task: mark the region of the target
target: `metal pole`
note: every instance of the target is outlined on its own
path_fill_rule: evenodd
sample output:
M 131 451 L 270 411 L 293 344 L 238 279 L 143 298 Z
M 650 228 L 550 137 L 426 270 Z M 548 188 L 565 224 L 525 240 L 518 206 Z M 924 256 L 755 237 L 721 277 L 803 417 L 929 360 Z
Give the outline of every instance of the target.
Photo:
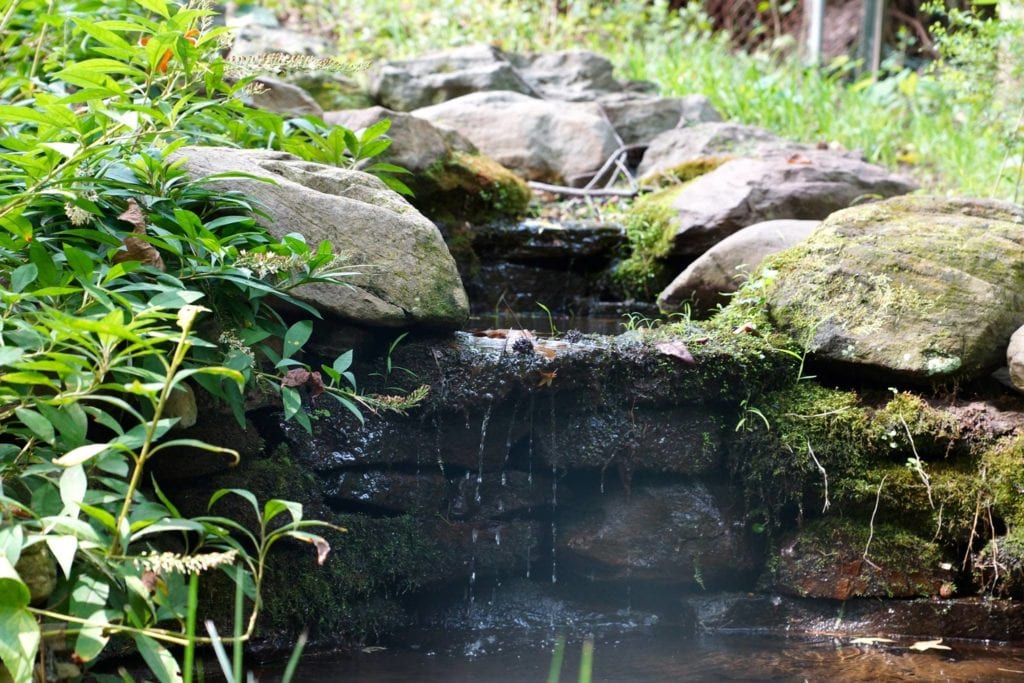
M 808 30 L 806 60 L 808 65 L 813 66 L 819 65 L 821 61 L 825 7 L 825 0 L 806 0 L 805 5 L 808 18 Z
M 881 55 L 881 38 L 885 0 L 865 0 L 865 7 L 860 54 L 864 67 L 874 73 L 879 70 Z

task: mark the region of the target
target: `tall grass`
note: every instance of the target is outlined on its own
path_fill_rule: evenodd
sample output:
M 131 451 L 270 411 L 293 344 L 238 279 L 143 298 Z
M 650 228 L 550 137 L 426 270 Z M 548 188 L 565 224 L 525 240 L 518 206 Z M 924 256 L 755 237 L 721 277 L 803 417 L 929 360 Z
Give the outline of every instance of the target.
M 953 17 L 968 29 L 944 38 L 952 46 L 948 60 L 918 72 L 891 62 L 884 78 L 855 77 L 855 64 L 842 59 L 825 68 L 804 68 L 792 53 L 750 55 L 732 50 L 723 36 L 712 35 L 707 19 L 694 6 L 677 12 L 668 10 L 664 2 L 563 0 L 560 12 L 554 12 L 554 0 L 399 0 L 344 0 L 328 9 L 322 4 L 320 21 L 335 26 L 343 50 L 355 56 L 393 59 L 483 41 L 513 52 L 584 48 L 608 55 L 622 77 L 655 81 L 664 95 L 704 94 L 726 118 L 760 126 L 797 141 L 834 143 L 862 151 L 869 160 L 913 174 L 930 191 L 1023 200 L 1019 174 L 1024 157 L 1024 135 L 1019 116 L 1024 107 L 1020 76 L 1024 69 L 1024 20 L 1010 18 L 986 28 L 972 25 L 970 18 Z M 1022 3 L 1003 0 L 1001 9 Z

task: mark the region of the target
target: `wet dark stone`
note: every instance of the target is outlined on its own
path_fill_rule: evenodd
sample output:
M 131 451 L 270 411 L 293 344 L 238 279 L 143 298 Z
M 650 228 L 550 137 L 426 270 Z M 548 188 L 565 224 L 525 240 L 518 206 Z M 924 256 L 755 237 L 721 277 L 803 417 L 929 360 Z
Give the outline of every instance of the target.
M 1024 604 L 1018 601 L 978 598 L 896 600 L 855 599 L 840 601 L 760 595 L 722 593 L 717 595 L 688 597 L 683 601 L 684 609 L 692 610 L 698 630 L 711 633 L 749 632 L 800 634 L 844 634 L 860 636 L 913 636 L 923 638 L 964 638 L 1001 641 L 1012 641 L 1020 639 L 1020 624 L 1024 622 Z
M 695 407 L 636 412 L 622 408 L 611 407 L 593 412 L 556 416 L 553 428 L 550 421 L 541 421 L 535 440 L 536 448 L 545 462 L 563 468 L 618 468 L 628 474 L 639 471 L 666 472 L 694 475 L 711 472 L 721 465 L 723 451 L 721 447 L 723 422 L 720 415 Z
M 627 243 L 622 225 L 586 221 L 569 221 L 557 223 L 539 220 L 529 220 L 513 225 L 492 225 L 472 228 L 473 248 L 482 260 L 495 260 L 525 262 L 545 261 L 566 264 L 584 259 L 594 259 L 607 265 Z
M 421 579 L 426 583 L 446 583 L 488 576 L 507 575 L 521 575 L 529 563 L 537 559 L 538 539 L 542 538 L 539 522 L 523 521 L 492 521 L 470 522 L 434 518 L 422 521 L 422 534 L 438 548 L 438 557 L 431 570 Z
M 585 264 L 492 262 L 488 261 L 480 264 L 474 274 L 464 277 L 464 283 L 471 302 L 471 311 L 475 314 L 485 314 L 508 307 L 522 311 L 536 309 L 537 303 L 542 303 L 552 311 L 584 313 L 592 311 L 605 288 L 603 284 L 605 275 L 602 269 L 590 269 Z
M 565 524 L 559 539 L 559 553 L 562 564 L 580 576 L 597 581 L 655 582 L 690 589 L 738 587 L 751 585 L 759 564 L 758 545 L 747 531 L 742 518 L 736 516 L 729 501 L 723 502 L 702 483 L 689 483 L 634 490 L 631 494 L 608 494 L 597 501 L 595 510 Z
M 448 505 L 449 493 L 448 480 L 437 472 L 435 466 L 432 472 L 416 474 L 374 470 L 367 471 L 353 470 L 343 470 L 323 478 L 324 495 L 327 502 L 334 507 L 357 508 L 370 508 L 380 512 L 399 512 L 416 511 L 426 514 L 443 512 Z
M 551 493 L 550 477 L 541 472 L 529 473 L 512 470 L 500 472 L 485 472 L 479 482 L 476 473 L 468 472 L 458 482 L 448 511 L 452 517 L 461 518 L 472 517 L 494 519 L 504 519 L 531 515 L 540 511 L 546 511 Z

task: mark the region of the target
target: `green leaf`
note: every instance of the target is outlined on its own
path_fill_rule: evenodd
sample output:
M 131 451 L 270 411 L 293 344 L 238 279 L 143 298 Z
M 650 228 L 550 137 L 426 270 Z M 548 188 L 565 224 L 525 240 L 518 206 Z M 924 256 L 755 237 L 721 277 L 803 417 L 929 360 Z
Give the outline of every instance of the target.
M 295 352 L 299 351 L 308 340 L 312 333 L 312 321 L 304 320 L 293 324 L 286 332 L 283 344 L 283 358 L 290 358 Z
M 64 506 L 63 514 L 77 517 L 79 505 L 83 500 L 88 487 L 87 477 L 83 466 L 79 464 L 67 468 L 60 476 L 59 485 L 60 496 Z
M 53 427 L 48 420 L 37 412 L 31 409 L 18 407 L 14 411 L 19 420 L 38 438 L 48 444 L 53 444 L 55 440 L 55 435 Z
M 146 9 L 165 18 L 165 19 L 169 18 L 169 13 L 167 3 L 162 0 L 134 0 L 137 4 Z
M 24 531 L 22 525 L 7 525 L 0 528 L 0 555 L 6 558 L 11 565 L 15 565 L 20 557 L 21 552 L 24 541 Z
M 54 460 L 55 464 L 66 467 L 70 467 L 84 463 L 102 453 L 110 448 L 110 444 L 88 444 L 73 449 L 63 456 Z
M 115 615 L 114 610 L 98 609 L 85 617 L 91 624 L 82 627 L 76 640 L 74 652 L 82 661 L 91 661 L 101 653 L 110 639 L 106 632 L 105 625 L 110 623 L 110 617 Z
M 303 507 L 301 503 L 276 499 L 271 499 L 264 505 L 264 523 L 268 522 L 281 513 L 285 511 L 289 512 L 294 522 L 302 521 Z
M 10 346 L 6 346 L 4 347 L 0 347 L 0 366 L 8 365 L 16 361 L 24 355 L 24 349 Z
M 228 494 L 238 495 L 250 503 L 258 518 L 260 514 L 260 509 L 256 497 L 251 492 L 244 489 L 233 488 L 231 489 L 220 489 L 212 494 L 208 504 L 209 510 L 219 499 Z
M 132 47 L 126 41 L 114 32 L 103 26 L 103 22 L 87 21 L 76 18 L 71 18 L 77 28 L 96 40 L 103 45 L 113 47 L 128 48 Z
M 88 427 L 86 414 L 81 405 L 77 403 L 68 403 L 58 407 L 45 404 L 39 404 L 35 407 L 57 430 L 62 440 L 62 447 L 67 448 L 77 448 L 85 442 Z
M 24 583 L 12 564 L 4 557 L 0 557 L 0 608 L 9 609 L 18 609 L 28 606 L 30 599 L 30 592 L 28 586 Z
M 0 119 L 8 123 L 33 123 L 47 125 L 52 125 L 54 123 L 48 115 L 31 107 L 6 105 L 0 105 Z
M 33 679 L 33 671 L 40 641 L 39 627 L 33 615 L 26 609 L 0 606 L 0 657 L 15 683 L 31 683 Z
M 281 387 L 281 394 L 284 411 L 284 417 L 286 421 L 302 411 L 302 399 L 300 394 L 294 388 L 288 387 Z
M 78 546 L 78 540 L 75 536 L 57 535 L 49 535 L 44 538 L 47 546 L 64 574 L 65 578 L 70 579 L 74 558 L 77 552 Z
M 97 507 L 83 503 L 78 507 L 90 517 L 100 522 L 108 530 L 116 532 L 116 519 L 107 511 Z
M 140 653 L 151 671 L 161 683 L 178 683 L 182 680 L 179 665 L 171 653 L 161 644 L 153 638 L 140 634 L 133 634 L 133 638 Z
M 38 269 L 36 265 L 31 263 L 27 263 L 15 269 L 10 275 L 11 287 L 11 291 L 18 293 L 24 291 L 26 287 L 36 280 L 38 276 Z
M 88 253 L 69 244 L 64 244 L 62 248 L 67 262 L 75 273 L 81 277 L 91 279 L 93 271 L 95 268 L 95 261 Z
M 371 141 L 388 132 L 392 124 L 390 120 L 385 118 L 369 127 L 359 136 L 360 141 L 364 143 Z
M 353 357 L 353 352 L 351 349 L 337 357 L 332 365 L 332 369 L 339 374 L 344 373 L 351 365 Z

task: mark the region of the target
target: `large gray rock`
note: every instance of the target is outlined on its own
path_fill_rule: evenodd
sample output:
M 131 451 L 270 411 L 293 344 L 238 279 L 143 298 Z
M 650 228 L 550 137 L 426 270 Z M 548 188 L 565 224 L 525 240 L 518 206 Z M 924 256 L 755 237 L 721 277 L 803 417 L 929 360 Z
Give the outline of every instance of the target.
M 329 313 L 367 325 L 393 327 L 420 325 L 453 328 L 461 326 L 468 316 L 468 303 L 457 269 L 435 225 L 376 178 L 368 174 L 303 161 L 287 153 L 261 150 L 244 150 L 209 147 L 187 147 L 178 154 L 187 158 L 183 168 L 195 179 L 226 172 L 241 172 L 274 181 L 270 183 L 244 178 L 215 180 L 215 187 L 238 191 L 257 200 L 269 218 L 262 223 L 275 238 L 298 231 L 313 245 L 327 239 L 349 263 L 363 264 L 360 275 L 346 279 L 351 287 L 323 284 L 305 285 L 294 292 L 296 296 Z
M 324 114 L 323 120 L 330 125 L 340 125 L 355 131 L 367 128 L 387 118 L 392 122 L 387 134 L 393 141 L 392 146 L 381 155 L 378 160 L 396 164 L 416 173 L 424 172 L 433 165 L 443 161 L 454 151 L 475 152 L 474 146 L 457 132 L 439 129 L 428 121 L 404 112 L 393 111 L 377 105 L 369 108 L 335 111 Z
M 745 228 L 726 238 L 711 248 L 692 263 L 665 288 L 658 297 L 659 308 L 664 312 L 678 311 L 689 301 L 696 313 L 705 313 L 728 301 L 728 294 L 736 291 L 744 279 L 757 268 L 765 257 L 793 246 L 807 237 L 821 222 L 816 220 L 775 220 L 755 224 Z
M 710 113 L 703 110 L 694 103 L 689 107 L 697 111 L 688 112 L 692 117 L 695 113 L 698 120 L 694 125 L 667 130 L 651 140 L 637 171 L 644 179 L 651 179 L 660 174 L 670 172 L 680 166 L 711 159 L 722 160 L 735 157 L 755 157 L 790 147 L 794 150 L 805 147 L 783 140 L 763 129 L 738 123 L 717 121 L 709 118 L 700 120 L 699 116 L 710 117 Z
M 720 121 L 721 117 L 706 97 L 699 95 L 691 95 L 683 97 L 662 97 L 629 93 L 612 93 L 597 98 L 599 102 L 624 143 L 628 145 L 649 143 L 665 132 L 675 128 L 699 123 Z
M 261 77 L 255 80 L 262 87 L 259 91 L 249 97 L 251 105 L 257 108 L 287 116 L 300 117 L 310 115 L 322 117 L 324 113 L 319 104 L 304 90 L 298 86 L 268 77 Z
M 1010 338 L 1007 350 L 1007 361 L 1009 369 L 1009 376 L 1011 384 L 1019 390 L 1024 392 L 1024 326 L 1016 330 Z
M 686 483 L 656 488 L 634 489 L 631 495 L 609 494 L 601 498 L 598 507 L 580 519 L 566 524 L 561 536 L 560 559 L 576 573 L 593 579 L 619 581 L 648 581 L 692 588 L 741 587 L 747 585 L 758 566 L 756 548 L 729 505 L 725 505 L 701 483 Z
M 823 219 L 835 211 L 849 207 L 858 199 L 871 196 L 891 197 L 912 191 L 917 187 L 911 180 L 849 156 L 825 150 L 808 150 L 789 155 L 770 155 L 760 159 L 742 158 L 728 161 L 691 182 L 662 191 L 661 202 L 672 210 L 671 227 L 673 234 L 671 252 L 677 255 L 694 256 L 701 254 L 728 236 L 749 225 L 773 219 Z
M 1008 340 L 1024 318 L 1024 207 L 997 201 L 908 196 L 833 213 L 805 242 L 764 262 L 777 272 L 765 294 L 770 318 L 819 359 L 872 368 L 889 375 L 922 382 L 954 378 L 971 379 L 1005 362 Z
M 487 45 L 474 45 L 411 59 L 387 62 L 376 67 L 369 73 L 369 92 L 376 101 L 392 110 L 407 111 L 439 103 L 471 93 L 488 90 L 506 90 L 533 95 L 537 94 L 515 69 L 500 50 Z
M 230 48 L 231 58 L 246 57 L 256 57 L 275 53 L 321 57 L 328 57 L 336 51 L 328 40 L 305 32 L 285 28 L 264 26 L 257 23 L 253 23 L 236 28 L 233 33 L 233 41 Z
M 618 147 L 617 135 L 597 104 L 560 102 L 536 99 L 515 92 L 499 91 L 474 93 L 438 105 L 415 110 L 414 114 L 439 126 L 452 129 L 464 135 L 483 153 L 528 179 L 557 183 L 584 184 Z
M 592 101 L 598 94 L 623 91 L 623 85 L 614 78 L 612 62 L 601 55 L 583 50 L 568 50 L 556 52 L 521 55 L 512 55 L 510 59 L 524 79 L 538 95 L 547 99 L 567 101 Z

